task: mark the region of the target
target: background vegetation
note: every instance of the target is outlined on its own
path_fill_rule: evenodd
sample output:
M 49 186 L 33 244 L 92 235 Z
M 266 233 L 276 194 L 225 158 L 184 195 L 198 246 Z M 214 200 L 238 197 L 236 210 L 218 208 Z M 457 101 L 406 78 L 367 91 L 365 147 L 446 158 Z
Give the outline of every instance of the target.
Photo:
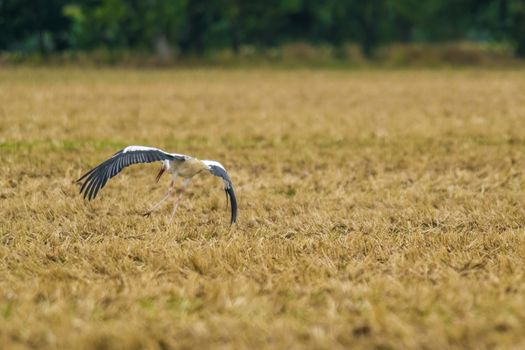
M 234 0 L 147 0 L 0 0 L 0 50 L 5 52 L 28 53 L 101 52 L 115 55 L 122 52 L 157 56 L 166 61 L 175 57 L 203 57 L 211 53 L 226 50 L 234 55 L 249 54 L 272 55 L 272 50 L 293 43 L 306 43 L 319 47 L 330 47 L 330 54 L 335 58 L 348 56 L 347 45 L 354 44 L 359 47 L 360 55 L 369 58 L 377 55 L 377 49 L 392 44 L 426 44 L 450 42 L 469 42 L 507 48 L 519 57 L 525 57 L 525 0 L 373 0 L 369 1 L 351 0 L 254 0 L 250 1 Z

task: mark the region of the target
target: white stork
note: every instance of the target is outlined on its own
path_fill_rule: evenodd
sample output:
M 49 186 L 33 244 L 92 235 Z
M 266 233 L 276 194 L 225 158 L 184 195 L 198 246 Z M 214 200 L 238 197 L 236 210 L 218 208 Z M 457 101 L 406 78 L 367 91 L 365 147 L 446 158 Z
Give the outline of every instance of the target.
M 149 163 L 159 161 L 162 163 L 161 168 L 156 178 L 157 183 L 166 170 L 171 173 L 172 178 L 166 195 L 148 211 L 143 216 L 148 216 L 162 204 L 166 200 L 173 195 L 176 177 L 180 175 L 184 178 L 182 187 L 176 200 L 175 200 L 170 222 L 175 215 L 185 188 L 189 183 L 192 177 L 200 173 L 205 170 L 213 175 L 221 178 L 224 182 L 227 202 L 229 197 L 231 205 L 231 224 L 236 223 L 237 213 L 237 203 L 231 179 L 225 169 L 219 162 L 208 160 L 200 160 L 187 155 L 166 152 L 160 149 L 156 148 L 141 146 L 129 146 L 116 153 L 110 158 L 89 171 L 76 181 L 81 185 L 80 193 L 84 192 L 84 197 L 90 200 L 96 198 L 99 190 L 104 187 L 107 181 L 116 175 L 124 168 L 130 165 L 140 163 Z

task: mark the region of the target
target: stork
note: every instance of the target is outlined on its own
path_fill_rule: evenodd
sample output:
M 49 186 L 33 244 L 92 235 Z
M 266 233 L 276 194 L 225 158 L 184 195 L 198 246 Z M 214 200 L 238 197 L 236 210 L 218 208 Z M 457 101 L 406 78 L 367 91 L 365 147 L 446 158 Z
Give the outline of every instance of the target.
M 80 194 L 84 193 L 82 198 L 90 200 L 95 199 L 99 191 L 103 188 L 108 180 L 116 175 L 124 168 L 130 165 L 141 163 L 161 162 L 161 167 L 156 179 L 157 183 L 166 170 L 170 173 L 172 178 L 167 192 L 164 197 L 147 211 L 143 216 L 149 216 L 157 209 L 169 198 L 173 195 L 175 188 L 175 182 L 178 176 L 183 177 L 183 184 L 175 201 L 170 219 L 171 223 L 176 212 L 185 189 L 193 177 L 201 172 L 206 171 L 215 176 L 222 178 L 227 202 L 229 197 L 231 205 L 231 215 L 230 224 L 236 223 L 237 213 L 237 203 L 231 179 L 222 164 L 216 161 L 208 160 L 201 160 L 187 155 L 174 153 L 169 153 L 157 148 L 133 145 L 135 146 L 129 146 L 117 152 L 111 157 L 86 173 L 77 180 L 77 184 L 81 184 Z

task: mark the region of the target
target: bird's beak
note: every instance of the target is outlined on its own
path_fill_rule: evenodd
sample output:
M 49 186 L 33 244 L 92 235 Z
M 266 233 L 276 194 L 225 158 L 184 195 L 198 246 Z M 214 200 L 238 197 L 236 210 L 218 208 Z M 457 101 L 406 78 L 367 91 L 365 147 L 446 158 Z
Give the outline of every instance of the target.
M 161 168 L 159 172 L 156 177 L 156 182 L 158 182 L 165 171 L 166 170 L 163 165 L 162 167 L 161 165 Z

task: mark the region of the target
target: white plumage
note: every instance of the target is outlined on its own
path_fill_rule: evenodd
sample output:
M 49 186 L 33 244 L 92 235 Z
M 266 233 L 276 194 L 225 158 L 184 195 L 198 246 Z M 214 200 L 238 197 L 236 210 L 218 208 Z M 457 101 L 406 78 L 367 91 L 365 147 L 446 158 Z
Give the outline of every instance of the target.
M 215 176 L 221 177 L 225 185 L 224 189 L 231 202 L 231 224 L 235 223 L 237 216 L 237 204 L 232 182 L 223 165 L 216 161 L 210 160 L 200 160 L 187 155 L 166 152 L 157 148 L 136 145 L 132 145 L 121 150 L 116 153 L 110 158 L 89 171 L 76 181 L 82 185 L 79 193 L 84 193 L 84 197 L 90 200 L 96 198 L 98 193 L 105 185 L 108 180 L 116 175 L 124 168 L 132 164 L 145 163 L 149 163 L 159 161 L 162 165 L 157 178 L 157 182 L 165 171 L 171 172 L 172 178 L 168 191 L 165 196 L 144 215 L 148 216 L 162 204 L 166 200 L 171 197 L 174 191 L 174 186 L 176 178 L 180 176 L 184 178 L 183 185 L 175 202 L 171 218 L 173 218 L 180 202 L 181 196 L 192 177 L 206 170 L 206 171 Z

